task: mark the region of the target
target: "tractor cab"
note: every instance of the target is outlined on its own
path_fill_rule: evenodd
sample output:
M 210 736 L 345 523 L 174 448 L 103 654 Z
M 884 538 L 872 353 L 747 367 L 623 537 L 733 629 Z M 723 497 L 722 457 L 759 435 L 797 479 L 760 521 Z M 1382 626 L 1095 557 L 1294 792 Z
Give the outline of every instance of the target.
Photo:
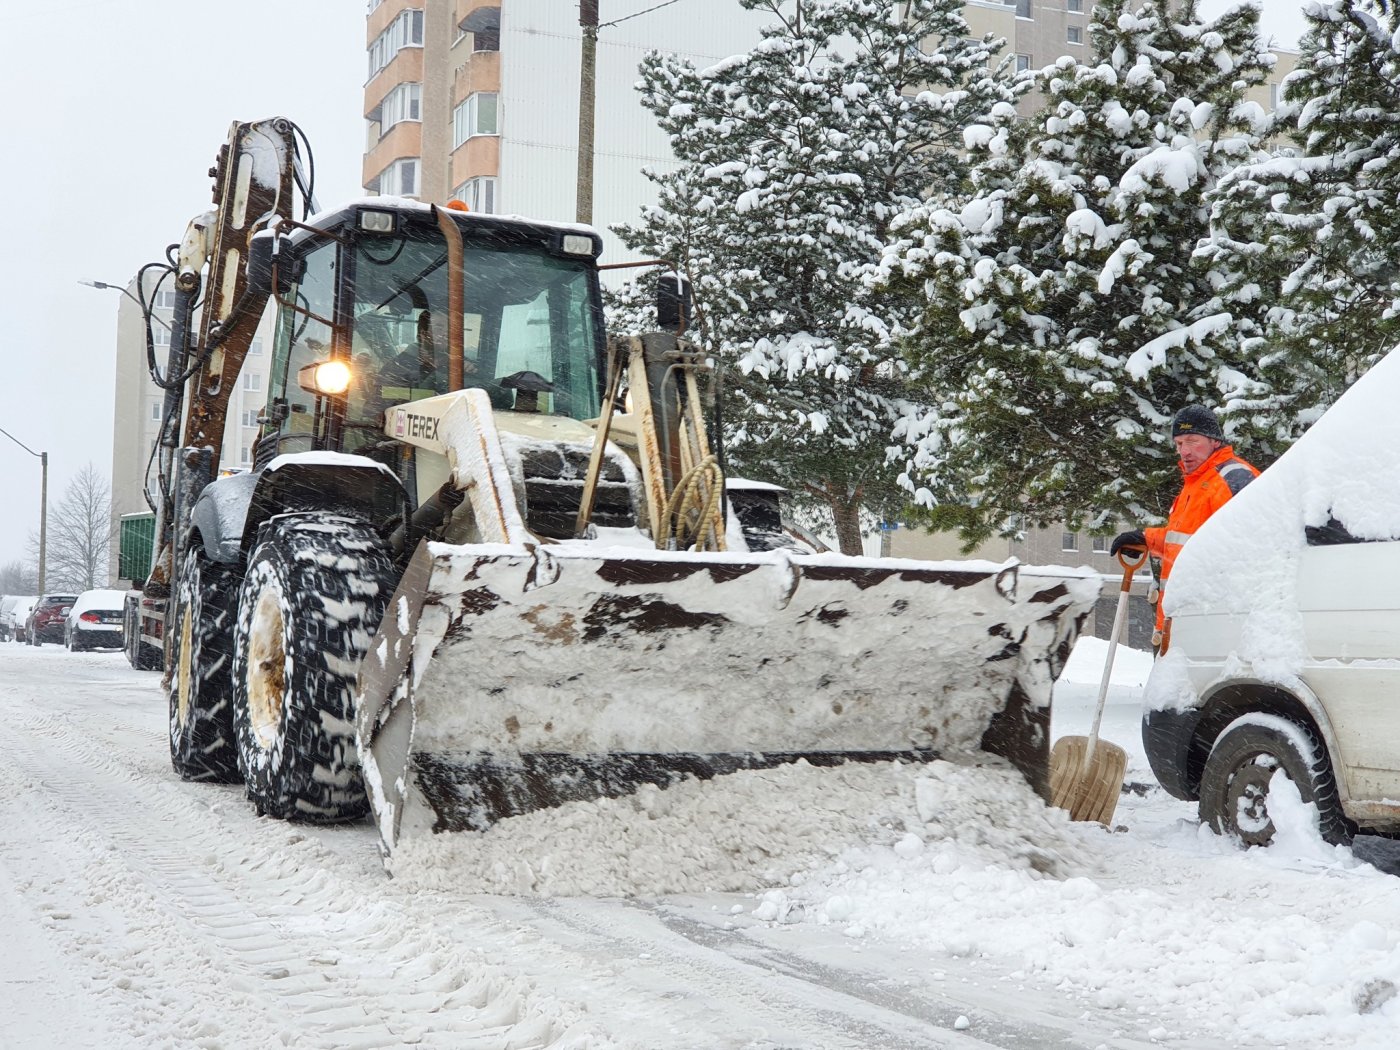
M 391 407 L 459 389 L 480 388 L 496 411 L 586 420 L 599 415 L 605 335 L 595 260 L 602 246 L 596 234 L 582 227 L 550 226 L 385 198 L 318 215 L 277 242 L 272 281 L 278 312 L 266 411 L 255 460 L 258 467 L 285 453 L 315 451 L 359 453 L 394 465 L 407 451 L 385 434 L 385 414 Z

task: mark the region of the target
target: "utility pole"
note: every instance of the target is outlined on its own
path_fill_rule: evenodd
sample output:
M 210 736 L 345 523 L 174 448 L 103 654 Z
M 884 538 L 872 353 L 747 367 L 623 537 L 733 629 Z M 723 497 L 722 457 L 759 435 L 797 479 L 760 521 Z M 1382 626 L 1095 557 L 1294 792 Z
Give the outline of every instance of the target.
M 579 21 L 582 28 L 577 175 L 576 222 L 592 224 L 593 202 L 595 109 L 596 87 L 596 55 L 599 26 L 599 0 L 579 0 Z
M 46 543 L 47 521 L 47 490 L 48 456 L 45 450 L 41 455 L 41 510 L 40 533 L 38 579 L 38 592 L 44 595 L 46 580 Z

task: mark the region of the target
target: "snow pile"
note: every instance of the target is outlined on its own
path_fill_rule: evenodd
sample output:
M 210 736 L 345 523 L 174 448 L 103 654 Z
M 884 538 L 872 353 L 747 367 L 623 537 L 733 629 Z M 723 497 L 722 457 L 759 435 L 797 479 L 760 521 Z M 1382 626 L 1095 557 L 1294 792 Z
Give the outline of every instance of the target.
M 1252 1032 L 1282 1046 L 1390 1047 L 1400 1005 L 1392 1001 L 1400 984 L 1400 907 L 1393 880 L 1317 836 L 1317 810 L 1279 784 L 1279 839 L 1270 849 L 1244 851 L 1189 819 L 1164 821 L 1152 810 L 1191 809 L 1152 791 L 1144 801 L 1125 795 L 1117 820 L 1165 828 L 1111 835 L 1095 824 L 1064 825 L 1057 812 L 1029 807 L 1011 829 L 1001 825 L 1014 791 L 985 807 L 972 800 L 991 786 L 984 773 L 947 767 L 921 779 L 920 814 L 928 819 L 895 840 L 850 847 L 823 869 L 796 876 L 788 886 L 761 892 L 751 915 L 770 924 L 831 926 L 853 940 L 900 945 L 933 955 L 933 980 L 942 978 L 936 962 L 989 966 L 985 979 L 1057 989 L 1103 1011 L 1131 1011 L 1154 1042 L 1209 1034 L 1233 1045 Z M 1053 864 L 1064 879 L 1042 878 L 1034 848 L 1023 852 L 1007 833 L 1030 835 L 1062 856 L 1094 855 L 1094 864 Z
M 734 891 L 787 884 L 836 862 L 846 849 L 875 849 L 897 856 L 926 849 L 942 863 L 995 869 L 1016 880 L 1069 876 L 1085 868 L 1084 854 L 1062 812 L 1047 809 L 1017 772 L 1004 767 L 964 767 L 941 761 L 926 765 L 878 764 L 819 769 L 802 762 L 766 770 L 740 772 L 709 781 L 686 781 L 663 792 L 649 785 L 632 796 L 571 804 L 506 820 L 481 833 L 429 836 L 402 845 L 393 856 L 393 876 L 412 887 L 483 893 L 626 896 L 687 892 Z

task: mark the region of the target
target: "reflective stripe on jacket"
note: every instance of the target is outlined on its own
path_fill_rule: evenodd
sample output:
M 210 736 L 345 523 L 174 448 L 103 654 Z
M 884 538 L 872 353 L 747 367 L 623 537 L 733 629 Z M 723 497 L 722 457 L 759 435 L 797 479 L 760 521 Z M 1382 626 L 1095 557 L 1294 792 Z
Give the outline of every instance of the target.
M 1235 455 L 1231 446 L 1226 445 L 1219 448 L 1196 470 L 1185 476 L 1182 489 L 1174 501 L 1165 527 L 1145 528 L 1144 534 L 1149 552 L 1160 560 L 1160 582 L 1165 586 L 1175 560 L 1185 542 L 1210 516 L 1258 475 L 1257 469 Z M 1164 619 L 1160 599 L 1157 606 L 1157 629 L 1162 630 Z

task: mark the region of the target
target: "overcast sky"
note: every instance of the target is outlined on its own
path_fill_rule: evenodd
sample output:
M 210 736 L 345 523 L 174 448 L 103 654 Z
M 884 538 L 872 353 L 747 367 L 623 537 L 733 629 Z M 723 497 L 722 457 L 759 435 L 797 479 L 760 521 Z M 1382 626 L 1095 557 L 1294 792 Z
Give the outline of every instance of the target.
M 8 0 L 3 24 L 10 44 L 0 71 L 0 96 L 7 100 L 5 164 L 0 165 L 0 201 L 6 206 L 0 254 L 0 427 L 34 450 L 49 452 L 49 505 L 52 510 L 70 479 L 90 460 L 104 477 L 110 476 L 115 326 L 120 293 L 87 288 L 78 282 L 96 280 L 124 286 L 142 264 L 163 258 L 165 247 L 181 238 L 188 220 L 208 208 L 210 180 L 205 175 L 232 121 L 284 115 L 303 127 L 315 154 L 317 198 L 325 206 L 359 195 L 364 126 L 361 115 L 366 64 L 363 0 L 70 0 L 23 6 Z M 39 525 L 40 462 L 0 434 L 0 565 L 22 557 L 26 536 Z M 1267 0 L 1265 22 L 1284 47 L 1294 45 L 1302 21 L 1293 4 Z M 604 17 L 646 6 L 639 0 L 603 0 Z M 566 25 L 574 25 L 575 0 L 558 0 Z M 1204 10 L 1224 10 L 1227 0 L 1204 0 Z
M 105 478 L 111 473 L 115 325 L 120 293 L 81 286 L 83 279 L 124 285 L 142 264 L 163 258 L 166 246 L 181 239 L 188 220 L 210 206 L 208 170 L 232 120 L 285 115 L 303 128 L 315 153 L 317 198 L 323 202 L 359 196 L 364 126 L 361 114 L 366 66 L 364 0 L 64 0 L 26 5 L 6 0 L 3 24 L 10 45 L 0 69 L 0 97 L 6 98 L 5 161 L 0 167 L 0 201 L 6 205 L 0 254 L 0 426 L 32 449 L 49 453 L 49 505 L 51 510 L 74 474 L 90 460 Z M 39 525 L 40 462 L 0 434 L 0 565 L 22 556 L 26 535 Z

